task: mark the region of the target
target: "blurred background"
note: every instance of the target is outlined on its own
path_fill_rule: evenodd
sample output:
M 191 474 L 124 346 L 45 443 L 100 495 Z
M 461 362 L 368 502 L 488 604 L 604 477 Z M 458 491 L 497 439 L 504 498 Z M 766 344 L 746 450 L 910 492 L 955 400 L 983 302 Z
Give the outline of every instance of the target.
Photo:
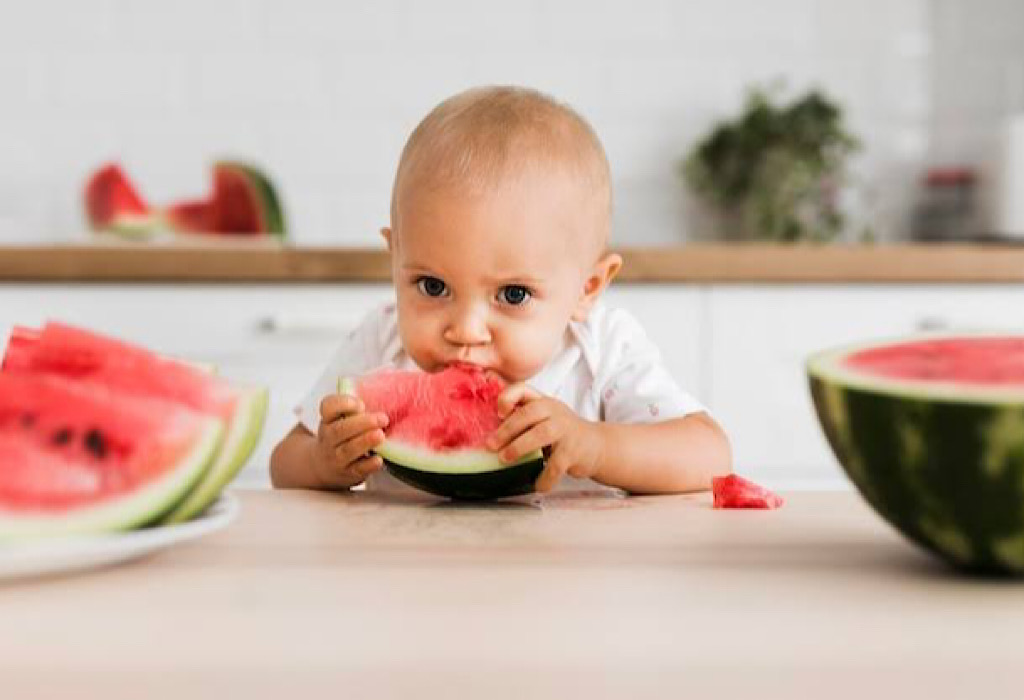
M 107 160 L 118 160 L 154 202 L 204 194 L 212 160 L 233 156 L 257 163 L 272 176 L 287 207 L 290 240 L 297 245 L 377 246 L 377 230 L 386 220 L 390 183 L 402 144 L 411 128 L 437 101 L 472 84 L 513 83 L 537 87 L 573 105 L 592 121 L 609 152 L 616 186 L 615 244 L 633 246 L 670 245 L 717 235 L 681 175 L 680 164 L 717 123 L 738 117 L 752 87 L 769 86 L 782 102 L 818 89 L 840 110 L 846 129 L 861 145 L 847 160 L 847 174 L 837 194 L 850 221 L 844 238 L 906 239 L 937 197 L 970 191 L 974 233 L 994 231 L 1007 120 L 1024 110 L 1024 3 L 1011 0 L 880 0 L 832 2 L 808 0 L 658 0 L 489 3 L 466 0 L 343 2 L 327 0 L 88 0 L 43 0 L 27 3 L 0 2 L 0 242 L 55 242 L 77 237 L 86 229 L 80 192 L 91 171 Z

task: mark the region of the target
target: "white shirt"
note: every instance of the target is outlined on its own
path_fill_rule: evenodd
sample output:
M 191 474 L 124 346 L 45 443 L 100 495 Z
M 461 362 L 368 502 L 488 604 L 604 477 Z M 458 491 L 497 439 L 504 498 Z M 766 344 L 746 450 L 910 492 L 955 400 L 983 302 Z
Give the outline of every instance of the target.
M 560 348 L 546 366 L 526 383 L 541 393 L 561 400 L 585 420 L 621 423 L 645 423 L 661 421 L 706 410 L 696 399 L 681 389 L 662 363 L 660 352 L 648 338 L 638 321 L 628 312 L 598 303 L 592 309 L 586 321 L 569 323 Z M 300 423 L 313 434 L 317 433 L 320 420 L 319 405 L 323 398 L 337 391 L 338 377 L 357 376 L 386 365 L 412 370 L 417 367 L 402 347 L 398 331 L 396 305 L 392 302 L 371 310 L 357 327 L 349 332 L 312 388 L 294 410 Z M 367 480 L 367 488 L 408 489 L 382 469 Z M 560 489 L 594 488 L 594 482 L 565 477 L 559 485 Z

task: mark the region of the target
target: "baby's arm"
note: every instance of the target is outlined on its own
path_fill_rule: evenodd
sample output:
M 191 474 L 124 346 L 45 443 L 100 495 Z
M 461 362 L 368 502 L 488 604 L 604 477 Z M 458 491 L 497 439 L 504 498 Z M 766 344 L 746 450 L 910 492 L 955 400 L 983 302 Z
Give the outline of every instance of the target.
M 352 396 L 331 394 L 320 403 L 321 419 L 317 435 L 313 435 L 301 424 L 296 425 L 274 449 L 271 456 L 270 467 L 272 483 L 276 488 L 300 488 L 345 489 L 362 483 L 368 475 L 382 467 L 381 458 L 366 454 L 384 440 L 383 428 L 387 425 L 386 415 L 365 413 L 361 400 Z
M 728 474 L 731 470 L 731 451 L 728 439 L 715 420 L 703 411 L 657 423 L 631 424 L 599 423 L 597 427 L 602 447 L 592 479 L 608 485 L 619 487 L 633 493 L 667 493 L 697 491 L 710 489 L 712 477 Z
M 731 451 L 727 437 L 714 420 L 704 411 L 656 423 L 631 424 L 596 422 L 582 419 L 567 405 L 551 397 L 544 396 L 522 383 L 508 388 L 498 400 L 498 409 L 505 421 L 488 440 L 487 447 L 498 452 L 503 461 L 511 462 L 537 449 L 544 449 L 546 456 L 545 470 L 537 482 L 537 491 L 550 491 L 564 474 L 590 479 L 635 493 L 675 493 L 710 489 L 712 477 L 729 473 L 731 469 Z

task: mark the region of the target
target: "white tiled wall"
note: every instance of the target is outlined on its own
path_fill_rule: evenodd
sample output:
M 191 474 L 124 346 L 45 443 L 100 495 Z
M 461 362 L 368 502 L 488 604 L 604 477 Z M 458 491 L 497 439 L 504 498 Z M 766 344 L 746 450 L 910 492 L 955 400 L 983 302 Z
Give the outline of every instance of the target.
M 885 235 L 899 230 L 908 206 L 904 194 L 926 156 L 931 120 L 929 91 L 931 8 L 929 0 L 666 0 L 598 1 L 377 0 L 357 3 L 334 0 L 0 0 L 0 239 L 65 238 L 83 230 L 78 194 L 88 170 L 107 158 L 120 157 L 153 201 L 199 194 L 206 188 L 206 164 L 216 156 L 236 154 L 262 162 L 282 185 L 297 242 L 372 245 L 385 218 L 393 168 L 405 136 L 423 114 L 442 97 L 475 83 L 516 82 L 547 90 L 572 103 L 592 120 L 610 152 L 617 190 L 616 241 L 623 244 L 668 244 L 699 235 L 676 171 L 677 161 L 712 121 L 735 111 L 748 84 L 785 75 L 795 88 L 821 83 L 848 108 L 852 124 L 867 146 L 856 167 L 863 186 L 855 199 Z M 1020 14 L 1011 0 L 997 3 Z
M 990 220 L 992 200 L 988 197 L 998 156 L 1000 126 L 1010 113 L 1024 113 L 1024 3 L 1017 0 L 986 0 L 980 2 L 965 0 L 934 0 L 933 31 L 935 43 L 932 77 L 933 109 L 931 160 L 938 165 L 966 165 L 978 168 L 982 176 L 984 218 Z

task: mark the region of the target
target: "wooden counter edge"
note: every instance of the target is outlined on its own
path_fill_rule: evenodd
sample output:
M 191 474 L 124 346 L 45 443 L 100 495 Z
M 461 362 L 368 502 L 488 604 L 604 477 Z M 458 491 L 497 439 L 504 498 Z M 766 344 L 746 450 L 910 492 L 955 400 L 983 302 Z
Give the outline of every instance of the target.
M 928 245 L 900 244 L 859 245 L 691 244 L 677 247 L 617 249 L 626 262 L 617 281 L 636 283 L 989 283 L 1024 282 L 1024 247 L 1005 245 L 940 244 Z M 79 283 L 139 282 L 144 283 L 200 282 L 209 283 L 384 283 L 390 279 L 390 265 L 386 251 L 374 248 L 305 247 L 208 245 L 170 246 L 68 244 L 49 246 L 0 246 L 0 282 Z

